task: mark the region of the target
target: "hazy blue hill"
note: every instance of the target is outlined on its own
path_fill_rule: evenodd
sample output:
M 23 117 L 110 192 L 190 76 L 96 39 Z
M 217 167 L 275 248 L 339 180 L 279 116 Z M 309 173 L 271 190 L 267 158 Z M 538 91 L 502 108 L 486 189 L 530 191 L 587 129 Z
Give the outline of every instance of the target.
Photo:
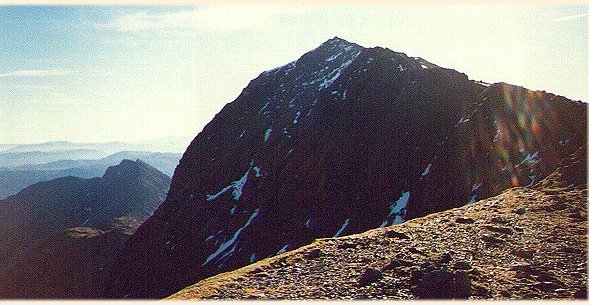
M 9 151 L 0 152 L 0 167 L 8 168 L 34 164 L 41 164 L 60 160 L 69 159 L 73 160 L 82 159 L 96 159 L 103 158 L 109 155 L 109 154 L 99 150 L 89 149 L 77 149 L 73 150 L 65 150 L 43 151 L 7 152 Z
M 0 168 L 0 199 L 13 195 L 28 186 L 38 182 L 50 180 L 60 177 L 72 176 L 84 178 L 100 177 L 108 167 L 118 164 L 124 159 L 141 159 L 171 177 L 178 162 L 182 154 L 174 153 L 166 153 L 139 151 L 122 151 L 100 159 L 88 160 L 60 160 L 42 164 L 24 165 L 13 168 Z

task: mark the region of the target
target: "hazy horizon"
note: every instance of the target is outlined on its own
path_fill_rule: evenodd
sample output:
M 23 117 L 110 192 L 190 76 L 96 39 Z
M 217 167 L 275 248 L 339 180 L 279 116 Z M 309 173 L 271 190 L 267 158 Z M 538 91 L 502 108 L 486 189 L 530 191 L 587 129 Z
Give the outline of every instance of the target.
M 438 65 L 465 73 L 472 79 L 488 82 L 505 82 L 535 90 L 543 90 L 577 100 L 588 101 L 587 84 L 587 6 L 391 6 L 348 5 L 338 6 L 0 6 L 0 95 L 1 105 L 0 144 L 27 144 L 58 141 L 83 142 L 138 142 L 170 137 L 194 138 L 225 104 L 234 100 L 248 83 L 262 72 L 295 60 L 328 39 L 337 36 L 365 47 L 381 46 L 412 56 L 418 56 Z

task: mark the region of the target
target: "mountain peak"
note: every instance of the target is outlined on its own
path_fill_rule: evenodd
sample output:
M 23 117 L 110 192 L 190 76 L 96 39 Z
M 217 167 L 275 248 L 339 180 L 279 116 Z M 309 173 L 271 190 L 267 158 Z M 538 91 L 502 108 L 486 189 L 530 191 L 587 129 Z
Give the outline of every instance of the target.
M 154 175 L 163 174 L 159 170 L 153 167 L 147 163 L 139 159 L 137 159 L 134 161 L 128 159 L 124 159 L 117 165 L 107 168 L 102 178 L 103 180 L 108 181 L 115 179 L 117 180 L 123 177 L 136 177 L 141 174 L 144 175 L 150 173 L 158 173 Z
M 326 43 L 346 43 L 350 44 L 352 43 L 344 39 L 337 36 L 335 36 L 332 38 L 327 40 Z

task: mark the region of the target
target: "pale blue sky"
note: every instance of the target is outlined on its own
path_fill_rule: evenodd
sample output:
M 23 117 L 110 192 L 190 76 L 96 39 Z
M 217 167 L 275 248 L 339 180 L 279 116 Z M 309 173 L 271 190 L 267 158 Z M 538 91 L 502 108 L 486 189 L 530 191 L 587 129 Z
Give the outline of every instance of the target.
M 263 71 L 290 62 L 335 35 L 367 47 L 381 46 L 413 56 L 419 56 L 439 65 L 466 73 L 472 79 L 490 82 L 502 81 L 563 95 L 573 99 L 587 101 L 587 6 L 302 6 L 90 6 L 20 7 L 0 6 L 0 143 L 27 143 L 60 140 L 89 142 L 146 140 L 170 136 L 194 137 L 224 105 L 236 98 L 249 81 Z

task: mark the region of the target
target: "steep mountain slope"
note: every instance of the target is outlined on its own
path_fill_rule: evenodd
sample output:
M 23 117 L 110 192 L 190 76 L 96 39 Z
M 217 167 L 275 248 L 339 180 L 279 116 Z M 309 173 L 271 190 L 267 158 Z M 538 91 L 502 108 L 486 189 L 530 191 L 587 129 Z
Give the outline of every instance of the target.
M 124 160 L 118 165 L 109 167 L 101 178 L 86 179 L 67 177 L 39 183 L 29 187 L 16 195 L 0 201 L 0 262 L 0 279 L 3 284 L 0 290 L 0 297 L 45 297 L 52 296 L 51 291 L 44 291 L 45 294 L 34 295 L 35 286 L 18 286 L 19 282 L 33 283 L 40 280 L 49 281 L 55 285 L 53 293 L 60 291 L 62 277 L 50 272 L 60 272 L 58 261 L 73 263 L 68 257 L 83 254 L 79 259 L 88 264 L 88 268 L 94 267 L 91 257 L 99 256 L 98 261 L 113 258 L 116 252 L 133 229 L 150 216 L 164 199 L 172 179 L 141 160 L 134 161 Z M 99 233 L 91 235 L 105 235 L 88 245 L 66 242 L 69 234 L 62 231 L 74 227 L 86 227 Z M 65 269 L 75 274 L 84 275 L 85 270 L 72 265 Z M 99 252 L 93 253 L 88 247 L 100 248 L 99 244 L 106 247 L 103 251 L 108 252 L 109 258 L 105 253 Z M 123 220 L 132 229 L 115 230 Z M 41 249 L 53 249 L 51 245 L 60 251 L 53 251 L 53 256 L 46 251 L 37 252 Z M 54 258 L 46 260 L 34 259 L 45 255 Z M 27 270 L 36 272 L 33 278 Z M 67 253 L 68 248 L 75 250 Z
M 112 229 L 104 230 L 88 227 L 82 227 L 70 228 L 51 235 L 38 242 L 20 258 L 19 264 L 0 276 L 3 286 L 0 290 L 0 297 L 26 299 L 35 298 L 70 299 L 99 298 L 103 297 L 104 285 L 116 254 L 122 247 L 124 243 L 132 233 L 141 223 L 135 219 L 130 219 L 130 223 L 125 226 L 115 225 Z
M 316 238 L 347 235 L 399 223 L 420 216 L 456 207 L 498 194 L 508 187 L 533 184 L 552 172 L 560 160 L 586 143 L 586 105 L 558 96 L 501 83 L 490 85 L 471 81 L 462 73 L 439 67 L 424 60 L 382 48 L 365 48 L 335 37 L 287 65 L 265 72 L 249 83 L 237 99 L 225 106 L 191 143 L 177 167 L 167 199 L 127 242 L 115 269 L 108 289 L 112 297 L 151 298 L 163 297 L 201 279 L 257 261 L 312 242 Z
M 416 219 L 397 226 L 372 230 L 361 234 L 334 239 L 321 239 L 308 246 L 229 272 L 204 280 L 173 295 L 170 299 L 238 299 L 251 298 L 274 299 L 311 299 L 315 298 L 346 299 L 483 298 L 501 299 L 572 298 L 587 299 L 587 226 L 586 151 L 584 146 L 571 160 L 567 160 L 551 175 L 533 188 L 512 188 L 497 196 L 462 207 Z

